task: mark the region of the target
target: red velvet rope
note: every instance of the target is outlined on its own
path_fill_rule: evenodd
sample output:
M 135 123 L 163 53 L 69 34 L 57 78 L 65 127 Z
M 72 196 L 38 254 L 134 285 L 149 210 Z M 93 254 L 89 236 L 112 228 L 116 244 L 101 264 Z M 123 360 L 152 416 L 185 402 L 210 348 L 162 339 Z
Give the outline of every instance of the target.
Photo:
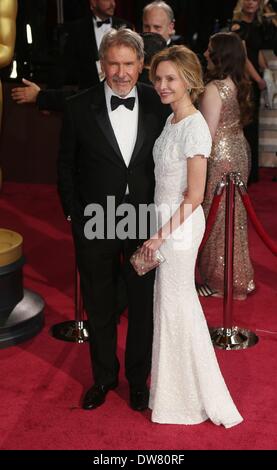
M 238 187 L 240 195 L 242 199 L 244 205 L 247 211 L 248 215 L 250 219 L 253 224 L 256 231 L 262 240 L 272 253 L 276 256 L 277 254 L 277 246 L 275 242 L 269 238 L 263 227 L 258 219 L 256 215 L 249 196 L 247 193 L 242 193 L 240 189 L 240 187 Z
M 212 204 L 207 219 L 205 232 L 200 246 L 199 248 L 199 252 L 202 250 L 210 235 L 213 226 L 215 222 L 219 206 L 223 194 L 223 190 L 220 194 L 215 194 L 213 198 Z

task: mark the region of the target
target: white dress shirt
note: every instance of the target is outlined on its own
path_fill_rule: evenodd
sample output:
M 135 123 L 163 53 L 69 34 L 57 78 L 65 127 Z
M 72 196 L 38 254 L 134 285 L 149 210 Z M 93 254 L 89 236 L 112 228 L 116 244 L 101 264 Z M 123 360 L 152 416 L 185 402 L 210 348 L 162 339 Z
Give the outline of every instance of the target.
M 110 24 L 104 24 L 100 27 L 97 27 L 97 21 L 102 21 L 101 19 L 96 16 L 92 18 L 96 41 L 98 52 L 104 34 L 112 28 L 112 22 L 110 18 Z M 104 77 L 103 74 L 101 70 L 101 65 L 99 60 L 97 61 L 96 62 L 97 70 L 101 81 Z
M 104 87 L 108 114 L 116 139 L 126 165 L 128 168 L 137 138 L 138 126 L 138 115 L 139 109 L 137 91 L 135 86 L 125 98 L 135 97 L 135 104 L 133 110 L 127 109 L 124 105 L 120 105 L 116 110 L 112 111 L 111 108 L 111 99 L 112 95 L 118 96 L 108 85 L 106 81 Z M 129 194 L 129 190 L 127 185 L 126 194 Z

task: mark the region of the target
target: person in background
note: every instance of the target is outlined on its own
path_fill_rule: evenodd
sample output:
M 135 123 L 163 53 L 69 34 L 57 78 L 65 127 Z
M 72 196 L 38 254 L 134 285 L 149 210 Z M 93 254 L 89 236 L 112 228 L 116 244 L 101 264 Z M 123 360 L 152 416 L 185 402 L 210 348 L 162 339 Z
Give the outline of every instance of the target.
M 149 78 L 149 73 L 151 61 L 154 55 L 162 50 L 166 47 L 166 42 L 164 38 L 160 34 L 156 33 L 141 33 L 140 36 L 142 37 L 144 44 L 144 63 L 143 70 L 139 77 L 140 82 L 148 84 L 152 86 L 152 83 Z
M 171 7 L 166 2 L 162 1 L 155 1 L 146 5 L 143 10 L 143 32 L 148 32 L 157 33 L 161 35 L 165 39 L 167 47 L 170 47 L 174 45 L 184 45 L 185 41 L 183 36 L 177 35 L 175 33 L 175 24 L 174 13 Z M 198 58 L 200 61 L 203 70 L 205 70 L 206 65 L 206 61 L 202 53 L 199 50 L 198 54 Z
M 79 89 L 85 89 L 94 85 L 103 79 L 98 53 L 101 41 L 105 33 L 112 28 L 117 29 L 121 27 L 133 28 L 130 22 L 114 16 L 116 4 L 116 0 L 89 0 L 91 12 L 91 17 L 86 17 L 76 22 L 72 23 L 68 31 L 68 39 L 65 50 L 65 58 L 64 62 L 66 69 L 67 76 L 65 78 L 68 83 L 72 82 L 77 83 Z
M 99 47 L 104 34 L 112 28 L 117 29 L 124 27 L 132 28 L 132 24 L 123 19 L 114 16 L 116 4 L 116 0 L 89 0 L 91 15 L 70 24 L 68 28 L 68 38 L 66 44 L 60 72 L 58 73 L 60 85 L 69 84 L 76 85 L 73 89 L 66 90 L 58 89 L 50 89 L 42 90 L 38 85 L 33 82 L 23 79 L 24 87 L 15 87 L 12 91 L 12 98 L 19 104 L 32 103 L 36 103 L 40 110 L 60 111 L 64 110 L 65 100 L 77 92 L 75 91 L 88 88 L 99 83 L 104 77 L 102 73 L 98 53 Z
M 250 158 L 249 147 L 243 133 L 243 126 L 250 121 L 252 108 L 251 103 L 250 83 L 245 74 L 246 55 L 244 46 L 239 37 L 233 33 L 217 33 L 211 37 L 208 48 L 205 54 L 208 62 L 208 81 L 204 94 L 200 101 L 200 109 L 208 123 L 213 140 L 212 152 L 208 162 L 207 184 L 203 206 L 206 217 L 208 216 L 217 184 L 221 181 L 223 175 L 232 172 L 238 172 L 244 183 L 247 184 L 250 166 Z M 216 219 L 209 238 L 199 256 L 199 269 L 204 285 L 198 287 L 199 294 L 206 296 L 213 295 L 222 297 L 224 292 L 225 207 L 225 201 L 226 193 L 222 197 Z M 235 299 L 243 300 L 255 289 L 253 268 L 250 260 L 248 244 L 247 214 L 240 197 L 236 197 L 234 239 L 234 262 L 233 295 Z
M 263 70 L 268 67 L 265 58 L 261 49 L 269 48 L 273 48 L 275 44 L 269 42 L 268 29 L 268 24 L 263 19 L 263 10 L 264 4 L 263 0 L 239 0 L 234 11 L 233 20 L 230 30 L 239 35 L 244 42 L 247 53 L 247 58 L 246 67 L 252 83 L 252 99 L 254 107 L 253 119 L 251 123 L 245 127 L 245 135 L 249 143 L 251 150 L 251 157 L 252 163 L 249 178 L 249 183 L 257 182 L 259 178 L 259 116 L 260 94 L 266 87 L 266 83 L 263 77 Z
M 162 1 L 155 1 L 145 6 L 143 10 L 143 32 L 148 32 L 157 33 L 161 35 L 166 41 L 167 46 L 169 47 L 173 45 L 180 44 L 184 44 L 184 37 L 175 35 L 175 24 L 174 13 L 172 9 L 166 2 Z

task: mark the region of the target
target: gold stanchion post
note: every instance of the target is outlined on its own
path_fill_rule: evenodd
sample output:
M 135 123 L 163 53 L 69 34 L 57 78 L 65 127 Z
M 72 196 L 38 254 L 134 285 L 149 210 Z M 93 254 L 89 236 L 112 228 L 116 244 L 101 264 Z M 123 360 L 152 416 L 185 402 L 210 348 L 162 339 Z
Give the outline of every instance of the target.
M 233 320 L 232 316 L 233 312 L 233 264 L 234 258 L 233 254 L 234 248 L 234 224 L 235 202 L 235 186 L 241 182 L 239 174 L 235 173 L 230 173 L 226 175 L 226 204 L 225 227 L 225 253 L 224 276 L 224 305 L 223 328 L 210 328 L 211 338 L 215 346 L 222 349 L 230 350 L 245 349 L 256 344 L 258 342 L 258 338 L 254 333 L 249 330 L 233 326 Z

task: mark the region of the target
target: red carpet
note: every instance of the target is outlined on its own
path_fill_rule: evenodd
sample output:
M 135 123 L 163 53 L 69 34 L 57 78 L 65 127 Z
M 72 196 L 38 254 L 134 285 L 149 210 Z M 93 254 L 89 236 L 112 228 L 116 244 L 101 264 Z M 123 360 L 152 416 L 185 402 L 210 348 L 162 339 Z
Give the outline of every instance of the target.
M 38 336 L 16 347 L 0 350 L 0 449 L 112 449 L 147 449 L 151 450 L 172 449 L 176 450 L 197 449 L 277 449 L 277 410 L 276 401 L 277 379 L 277 332 L 276 289 L 277 283 L 276 260 L 250 228 L 250 244 L 257 286 L 257 292 L 243 302 L 236 301 L 234 308 L 235 323 L 256 332 L 260 342 L 254 347 L 241 351 L 216 351 L 225 378 L 235 402 L 245 421 L 239 426 L 226 430 L 209 422 L 194 426 L 158 425 L 150 422 L 150 412 L 136 413 L 128 407 L 128 388 L 122 369 L 119 388 L 109 393 L 105 405 L 91 413 L 80 409 L 80 397 L 91 384 L 88 345 L 68 344 L 54 339 L 48 334 L 51 325 L 73 318 L 73 251 L 69 225 L 64 221 L 54 186 L 11 184 L 6 183 L 0 197 L 0 226 L 20 232 L 24 238 L 24 249 L 27 261 L 24 271 L 25 286 L 34 290 L 43 296 L 46 302 L 45 314 L 46 326 Z M 272 183 L 273 170 L 263 170 L 261 181 L 250 187 L 250 194 L 259 217 L 270 236 L 277 241 L 276 205 L 277 201 L 277 183 Z M 209 324 L 216 326 L 221 325 L 222 313 L 222 301 L 218 299 L 204 299 L 203 304 Z M 124 345 L 127 319 L 123 316 L 119 329 L 119 357 L 123 365 Z

